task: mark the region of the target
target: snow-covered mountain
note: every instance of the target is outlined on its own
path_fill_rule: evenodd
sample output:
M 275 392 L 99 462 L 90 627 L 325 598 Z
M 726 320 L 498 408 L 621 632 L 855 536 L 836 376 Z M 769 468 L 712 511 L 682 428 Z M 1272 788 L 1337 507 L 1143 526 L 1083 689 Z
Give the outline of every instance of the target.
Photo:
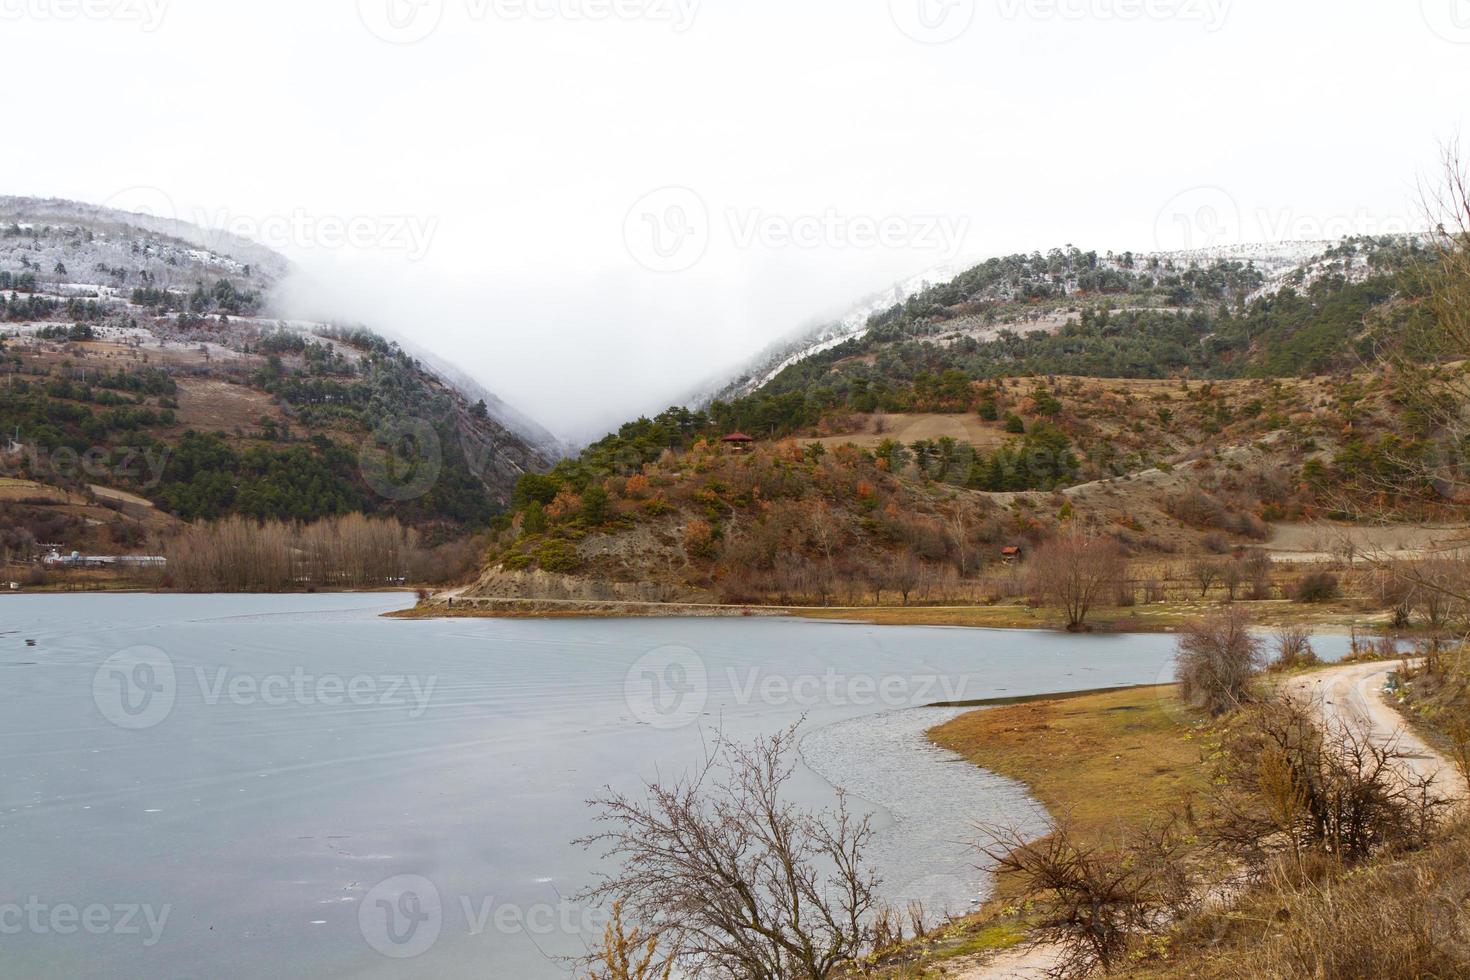
M 867 335 L 870 317 L 899 305 L 932 285 L 946 283 L 979 263 L 968 262 L 936 266 L 863 299 L 840 317 L 799 328 L 726 376 L 701 385 L 686 401 L 691 407 L 746 396 L 764 387 L 789 367 L 847 341 Z M 1246 300 L 1268 295 L 1288 286 L 1302 290 L 1326 274 L 1341 275 L 1351 281 L 1363 279 L 1372 271 L 1368 254 L 1341 254 L 1341 243 L 1323 240 L 1235 244 L 1190 250 L 1141 253 L 1108 253 L 1097 260 L 1100 267 L 1129 272 L 1147 269 L 1184 270 L 1193 267 L 1207 268 L 1221 262 L 1253 265 L 1265 277 L 1265 283 Z M 1028 329 L 1055 327 L 1068 319 L 1062 317 L 1040 322 L 1018 321 Z M 993 327 L 981 332 L 989 336 L 996 331 Z
M 859 301 L 837 318 L 803 326 L 770 345 L 735 371 L 734 376 L 718 379 L 701 386 L 689 400 L 691 405 L 702 405 L 714 400 L 743 397 L 757 391 L 789 366 L 851 339 L 866 335 L 869 318 L 902 302 L 934 284 L 948 281 L 969 267 L 969 263 L 960 262 L 938 265 L 894 284 Z
M 253 300 L 233 313 L 236 321 L 319 334 L 323 328 L 348 325 L 287 318 L 278 307 L 276 289 L 293 270 L 290 261 L 267 247 L 222 230 L 205 228 L 183 221 L 66 200 L 0 196 L 0 269 L 28 276 L 39 288 L 56 297 L 99 300 L 126 309 L 135 289 L 148 288 L 186 295 L 203 283 L 210 287 L 222 278 L 233 282 L 241 294 L 253 294 Z M 491 418 L 549 460 L 564 457 L 570 449 L 539 424 L 510 405 L 447 360 L 377 325 L 368 325 L 389 335 L 448 387 L 456 390 L 472 404 L 483 399 Z
M 294 270 L 282 256 L 253 242 L 179 222 L 72 202 L 0 197 L 0 340 L 44 370 L 87 376 L 95 371 L 146 370 L 164 373 L 178 392 L 149 419 L 147 435 L 170 445 L 190 430 L 219 434 L 243 451 L 263 445 L 319 449 L 318 435 L 354 453 L 367 442 L 374 425 L 430 423 L 441 436 L 445 504 L 428 503 L 409 516 L 414 520 L 463 519 L 472 479 L 485 489 L 479 504 L 506 505 L 521 475 L 546 470 L 569 451 L 548 432 L 444 359 L 361 324 L 284 317 L 278 291 Z M 38 428 L 33 418 L 22 424 L 8 418 L 5 429 Z M 357 478 L 347 475 L 342 486 L 351 491 Z

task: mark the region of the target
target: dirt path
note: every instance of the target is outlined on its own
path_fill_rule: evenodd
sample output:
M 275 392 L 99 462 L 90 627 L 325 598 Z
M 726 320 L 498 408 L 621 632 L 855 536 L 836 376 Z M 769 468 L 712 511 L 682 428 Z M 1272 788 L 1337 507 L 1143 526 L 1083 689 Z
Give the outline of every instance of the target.
M 1329 668 L 1293 679 L 1283 686 L 1286 692 L 1320 702 L 1320 708 L 1326 718 L 1354 726 L 1366 726 L 1380 745 L 1396 740 L 1406 757 L 1405 763 L 1416 775 L 1433 778 L 1433 785 L 1442 798 L 1466 799 L 1467 784 L 1452 762 L 1437 752 L 1406 726 L 1405 719 L 1385 701 L 1385 687 L 1389 674 L 1398 668 L 1397 662 L 1370 662 Z
M 1399 667 L 1396 662 L 1373 662 L 1332 667 L 1294 678 L 1283 686 L 1284 692 L 1318 703 L 1325 718 L 1358 727 L 1365 726 L 1380 745 L 1397 740 L 1408 767 L 1418 776 L 1430 777 L 1441 797 L 1464 800 L 1470 795 L 1470 788 L 1454 765 L 1407 728 L 1404 718 L 1384 700 L 1388 675 Z M 1056 948 L 1044 946 L 1013 950 L 994 957 L 985 962 L 961 966 L 956 980 L 1040 980 L 1055 963 L 1058 955 Z
M 1050 946 L 1035 946 L 1016 949 L 999 954 L 985 962 L 971 966 L 961 966 L 955 976 L 956 980 L 1045 980 L 1049 975 L 1049 971 L 1056 966 L 1060 955 L 1058 948 Z

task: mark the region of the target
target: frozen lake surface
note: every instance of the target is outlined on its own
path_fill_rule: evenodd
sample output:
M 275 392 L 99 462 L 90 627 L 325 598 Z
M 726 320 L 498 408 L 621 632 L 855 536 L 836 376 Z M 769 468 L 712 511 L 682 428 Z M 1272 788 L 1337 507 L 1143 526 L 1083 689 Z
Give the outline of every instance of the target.
M 924 741 L 923 732 L 956 713 L 925 704 L 1168 680 L 1172 638 L 867 626 L 763 619 L 503 621 L 395 621 L 379 615 L 412 602 L 407 596 L 53 596 L 0 598 L 0 973 L 10 978 L 341 977 L 560 978 L 570 971 L 557 957 L 579 953 L 601 934 L 602 918 L 568 900 L 597 869 L 597 858 L 569 844 L 592 828 L 584 801 L 606 785 L 635 792 L 644 780 L 685 770 L 715 729 L 745 741 L 806 718 L 795 798 L 808 806 L 830 805 L 836 784 L 882 829 L 874 850 L 890 902 L 963 909 L 987 888 L 966 835 L 975 820 L 1038 820 L 1020 787 L 966 765 Z

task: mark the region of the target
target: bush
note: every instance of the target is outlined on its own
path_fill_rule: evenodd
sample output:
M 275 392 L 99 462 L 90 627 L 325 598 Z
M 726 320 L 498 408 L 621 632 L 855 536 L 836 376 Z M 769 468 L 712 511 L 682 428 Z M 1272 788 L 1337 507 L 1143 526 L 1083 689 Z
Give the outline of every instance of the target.
M 1337 598 L 1340 593 L 1340 584 L 1337 576 L 1329 572 L 1314 572 L 1306 574 L 1297 584 L 1294 597 L 1298 602 L 1312 604 L 1328 602 Z
M 1217 616 L 1185 625 L 1181 630 L 1177 643 L 1176 666 L 1182 697 L 1189 703 L 1217 717 L 1248 701 L 1248 684 L 1263 666 L 1262 642 L 1251 632 L 1251 624 L 1245 613 L 1233 608 Z
M 1309 632 L 1305 628 L 1288 626 L 1280 629 L 1274 634 L 1277 658 L 1272 668 L 1286 670 L 1319 665 L 1321 661 L 1311 645 Z
M 1470 834 L 1462 828 L 1421 853 L 1350 870 L 1326 858 L 1314 875 L 1278 874 L 1240 905 L 1206 912 L 1188 923 L 1175 948 L 1198 950 L 1189 960 L 1173 963 L 1170 974 L 1210 980 L 1295 980 L 1302 977 L 1357 978 L 1470 977 L 1470 928 L 1463 905 L 1468 890 L 1463 873 L 1470 861 Z
M 581 566 L 581 560 L 573 543 L 563 540 L 552 540 L 541 546 L 535 554 L 536 563 L 545 571 L 558 574 L 569 574 L 574 572 Z
M 697 518 L 690 521 L 685 529 L 683 542 L 686 553 L 692 557 L 710 559 L 715 557 L 718 550 L 716 537 L 713 528 L 709 522 Z
M 1231 550 L 1231 546 L 1228 540 L 1221 534 L 1217 532 L 1211 532 L 1202 537 L 1201 544 L 1208 552 L 1218 555 L 1228 554 Z
M 1112 971 L 1126 962 L 1131 946 L 1163 924 L 1181 917 L 1196 906 L 1192 876 L 1183 857 L 1186 838 L 1174 821 L 1141 829 L 1100 844 L 1083 837 L 1063 821 L 1038 840 L 1011 828 L 983 828 L 988 839 L 980 848 L 1001 876 L 1015 882 L 1025 900 L 1033 941 L 1056 949 L 1056 963 L 1047 977 L 1078 978 Z
M 1322 719 L 1310 705 L 1283 700 L 1254 705 L 1233 718 L 1223 731 L 1210 782 L 1212 797 L 1204 829 L 1207 840 L 1255 861 L 1285 857 L 1299 862 L 1304 854 L 1316 853 L 1358 863 L 1380 852 L 1412 849 L 1425 845 L 1451 802 L 1432 792 L 1433 776 L 1416 774 L 1397 741 L 1378 742 L 1368 730 Z

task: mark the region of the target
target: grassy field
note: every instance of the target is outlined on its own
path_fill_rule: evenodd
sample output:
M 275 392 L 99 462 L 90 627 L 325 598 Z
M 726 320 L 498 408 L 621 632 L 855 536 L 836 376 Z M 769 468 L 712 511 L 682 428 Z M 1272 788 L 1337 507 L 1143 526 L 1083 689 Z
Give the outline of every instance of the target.
M 1195 724 L 1202 720 L 1179 701 L 1174 686 L 1151 686 L 1015 704 L 968 713 L 930 732 L 930 739 L 979 766 L 1021 782 L 1055 816 L 1066 815 L 1083 836 L 1101 838 L 1170 813 L 1201 783 L 1201 743 L 1195 739 Z M 880 977 L 905 978 L 949 976 L 978 956 L 1014 946 L 1024 938 L 1025 922 L 1010 907 L 1015 896 L 1003 880 L 994 899 L 978 914 L 911 946 Z
M 582 618 L 754 616 L 789 616 L 822 621 L 857 622 L 882 626 L 926 626 L 994 629 L 1057 629 L 1062 624 L 1057 611 L 1017 603 L 945 606 L 867 606 L 847 607 L 732 605 L 685 603 L 512 599 L 480 602 L 467 598 L 448 608 L 441 603 L 423 604 L 395 615 L 405 618 Z M 1367 630 L 1382 626 L 1388 614 L 1355 609 L 1348 601 L 1327 605 L 1306 605 L 1280 600 L 1242 603 L 1263 626 L 1306 625 L 1320 632 L 1347 633 L 1352 626 Z M 1172 602 L 1125 608 L 1102 609 L 1089 618 L 1089 628 L 1098 632 L 1137 633 L 1172 632 L 1184 623 L 1218 612 L 1224 605 L 1216 602 Z
M 1193 736 L 1196 716 L 1180 702 L 1174 686 L 1138 688 L 1059 700 L 1031 702 L 969 713 L 931 731 L 930 739 L 979 766 L 1024 783 L 1053 815 L 1065 815 L 1082 833 L 1099 835 L 1167 813 L 1199 785 L 1201 748 Z
M 845 607 L 802 607 L 785 609 L 788 614 L 810 619 L 858 621 L 875 625 L 916 625 L 1006 629 L 1011 628 L 1058 628 L 1061 623 L 1057 610 L 1016 603 L 1002 603 L 992 605 Z M 1378 610 L 1364 610 L 1351 598 L 1328 604 L 1308 605 L 1285 600 L 1240 601 L 1236 604 L 1250 611 L 1254 620 L 1263 626 L 1302 625 L 1321 631 L 1344 632 L 1355 625 L 1360 629 L 1380 628 L 1388 623 L 1388 613 Z M 1089 627 L 1098 632 L 1172 632 L 1184 623 L 1219 612 L 1225 603 L 1211 599 L 1207 601 L 1173 602 L 1099 609 L 1089 616 Z

